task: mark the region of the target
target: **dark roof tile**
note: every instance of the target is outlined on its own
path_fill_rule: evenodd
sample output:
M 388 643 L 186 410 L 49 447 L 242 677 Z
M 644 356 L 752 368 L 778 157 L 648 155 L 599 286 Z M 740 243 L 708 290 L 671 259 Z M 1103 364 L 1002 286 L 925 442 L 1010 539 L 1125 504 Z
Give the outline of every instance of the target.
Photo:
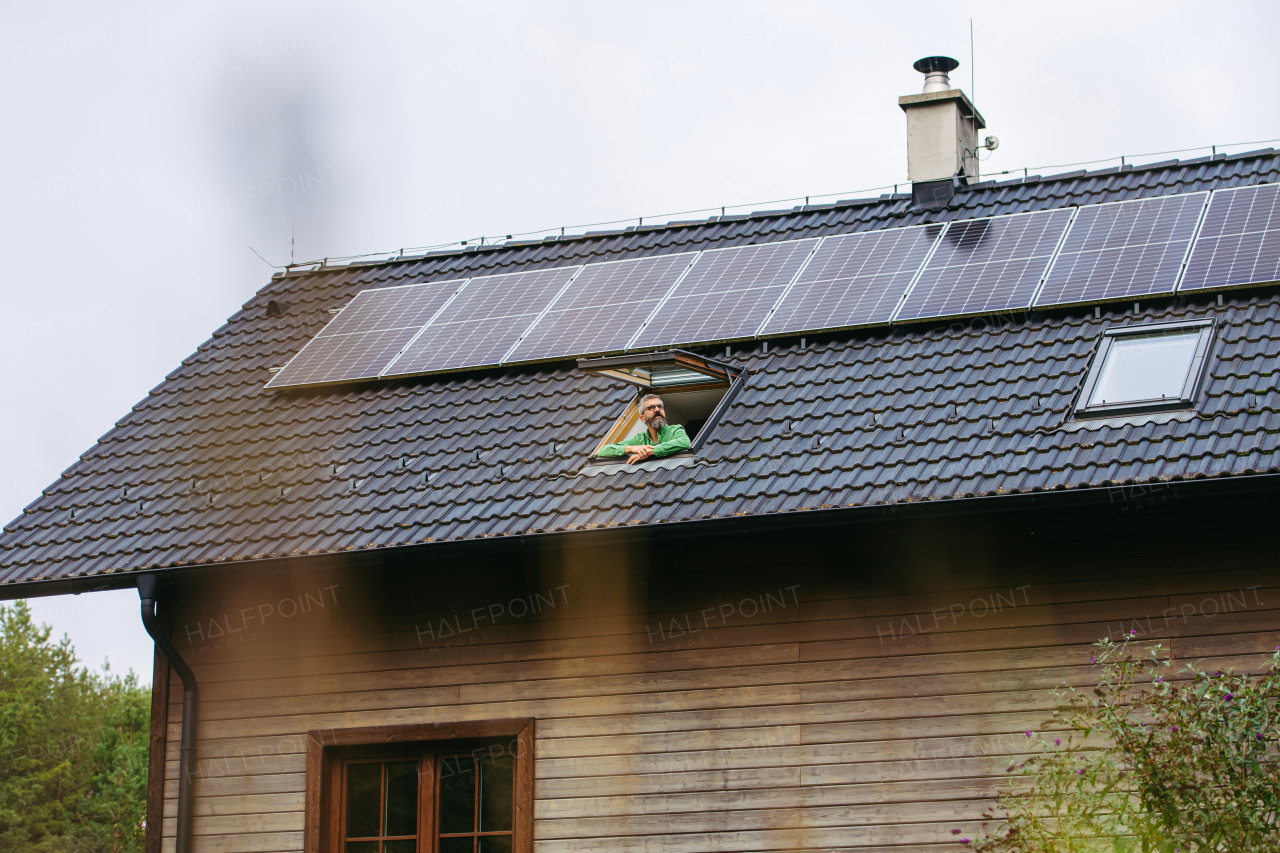
M 1127 308 L 1027 314 L 947 323 L 875 328 L 814 338 L 739 349 L 726 358 L 752 371 L 746 386 L 707 441 L 695 466 L 583 477 L 577 468 L 629 396 L 627 389 L 560 364 L 438 376 L 415 381 L 278 393 L 264 392 L 269 367 L 284 365 L 359 289 L 719 247 L 1278 181 L 1280 158 L 1269 149 L 1253 154 L 994 181 L 961 191 L 945 211 L 924 215 L 903 194 L 788 210 L 446 252 L 356 266 L 296 272 L 272 280 L 80 458 L 0 534 L 0 583 L 270 556 L 399 546 L 411 543 L 955 498 L 1277 470 L 1280 463 L 1280 396 L 1275 387 L 1280 296 L 1239 291 L 1224 294 L 1224 305 L 1143 305 L 1142 320 L 1212 315 L 1219 321 L 1217 351 L 1205 378 L 1198 416 L 1189 421 L 1061 430 L 1104 325 L 1134 320 Z M 267 299 L 286 302 L 285 316 L 265 317 Z

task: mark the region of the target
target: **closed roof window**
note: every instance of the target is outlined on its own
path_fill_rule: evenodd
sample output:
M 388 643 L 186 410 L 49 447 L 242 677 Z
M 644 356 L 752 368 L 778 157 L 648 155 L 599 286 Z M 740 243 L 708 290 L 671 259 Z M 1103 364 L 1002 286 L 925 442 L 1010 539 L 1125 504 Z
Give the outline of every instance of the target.
M 1198 321 L 1193 323 L 1153 324 L 1108 329 L 1093 362 L 1077 407 L 1077 415 L 1088 416 L 1191 407 L 1194 403 L 1212 330 L 1211 321 Z

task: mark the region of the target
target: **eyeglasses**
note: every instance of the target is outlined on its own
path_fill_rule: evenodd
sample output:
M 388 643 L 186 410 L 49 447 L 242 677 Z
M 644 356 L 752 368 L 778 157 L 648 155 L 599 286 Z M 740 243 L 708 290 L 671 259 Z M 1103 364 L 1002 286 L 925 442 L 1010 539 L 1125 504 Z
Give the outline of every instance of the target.
M 656 410 L 661 410 L 665 411 L 664 405 L 660 404 L 655 404 L 647 406 L 642 411 L 646 413 Z

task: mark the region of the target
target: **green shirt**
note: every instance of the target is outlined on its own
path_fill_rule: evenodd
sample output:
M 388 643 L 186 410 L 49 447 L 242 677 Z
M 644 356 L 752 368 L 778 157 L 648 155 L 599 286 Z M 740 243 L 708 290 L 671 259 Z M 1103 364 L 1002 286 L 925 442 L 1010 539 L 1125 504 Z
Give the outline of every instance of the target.
M 654 457 L 664 457 L 690 448 L 690 441 L 683 426 L 669 424 L 658 431 L 656 442 L 651 438 L 648 428 L 644 428 L 634 436 L 621 443 L 608 444 L 599 450 L 598 457 L 623 457 L 627 446 L 654 445 Z

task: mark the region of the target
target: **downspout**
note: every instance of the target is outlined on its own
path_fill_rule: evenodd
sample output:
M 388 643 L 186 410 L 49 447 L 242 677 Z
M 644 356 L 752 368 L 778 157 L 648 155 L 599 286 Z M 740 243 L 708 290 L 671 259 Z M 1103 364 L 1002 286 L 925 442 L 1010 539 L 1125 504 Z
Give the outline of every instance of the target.
M 168 636 L 159 625 L 156 614 L 156 594 L 157 578 L 153 573 L 138 576 L 137 586 L 141 602 L 141 614 L 144 627 L 168 662 L 178 672 L 184 687 L 179 772 L 176 842 L 176 853 L 190 853 L 192 812 L 192 778 L 195 755 L 195 732 L 197 716 L 197 683 L 193 672 L 176 650 Z

